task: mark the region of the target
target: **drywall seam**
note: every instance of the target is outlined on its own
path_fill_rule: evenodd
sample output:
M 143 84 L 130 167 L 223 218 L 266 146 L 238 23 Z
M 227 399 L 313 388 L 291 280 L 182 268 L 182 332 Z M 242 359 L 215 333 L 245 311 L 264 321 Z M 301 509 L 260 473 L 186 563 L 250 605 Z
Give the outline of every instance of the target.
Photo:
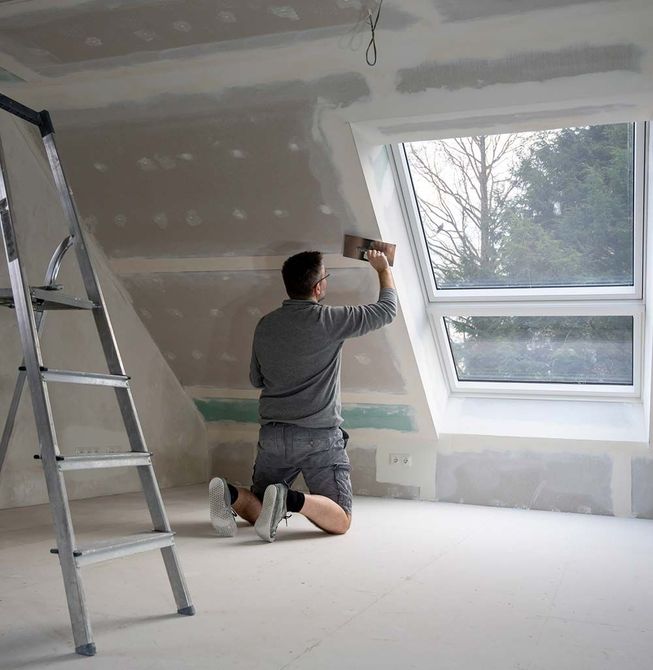
M 160 257 L 156 258 L 138 257 L 115 258 L 110 261 L 113 272 L 123 275 L 158 273 L 228 272 L 246 271 L 257 270 L 280 270 L 287 256 L 225 256 L 175 258 L 171 257 Z M 353 259 L 349 259 L 337 254 L 324 254 L 324 263 L 326 268 L 349 269 L 369 269 L 366 263 Z
M 343 404 L 341 412 L 344 420 L 344 426 L 348 429 L 366 428 L 377 430 L 392 430 L 402 432 L 416 432 L 415 413 L 411 405 Z M 206 421 L 210 423 L 218 422 L 259 423 L 258 399 L 202 398 L 195 398 L 195 403 Z
M 417 397 L 406 394 L 397 394 L 378 392 L 363 393 L 342 391 L 341 394 L 341 399 L 343 403 L 352 404 L 369 404 L 390 405 L 411 404 Z M 237 389 L 221 388 L 201 386 L 185 386 L 185 390 L 191 398 L 215 398 L 249 400 L 257 400 L 261 391 L 257 389 Z

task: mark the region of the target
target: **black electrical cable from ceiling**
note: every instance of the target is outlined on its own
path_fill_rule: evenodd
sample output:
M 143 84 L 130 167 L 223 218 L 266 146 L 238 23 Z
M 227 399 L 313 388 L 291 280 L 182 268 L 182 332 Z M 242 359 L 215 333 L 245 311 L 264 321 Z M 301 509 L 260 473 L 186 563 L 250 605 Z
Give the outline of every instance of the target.
M 375 38 L 375 32 L 380 16 L 383 0 L 380 0 L 374 20 L 370 9 L 368 19 L 371 31 L 371 38 L 365 53 L 366 61 L 369 66 L 374 66 L 377 61 L 377 50 Z

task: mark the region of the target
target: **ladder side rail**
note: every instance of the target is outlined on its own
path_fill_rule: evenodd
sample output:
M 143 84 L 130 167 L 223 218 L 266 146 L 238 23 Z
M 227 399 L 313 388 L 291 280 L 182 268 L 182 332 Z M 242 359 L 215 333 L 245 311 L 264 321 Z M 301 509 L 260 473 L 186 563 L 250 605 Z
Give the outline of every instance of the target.
M 63 475 L 56 468 L 56 458 L 59 453 L 52 413 L 47 388 L 40 375 L 42 360 L 29 289 L 21 266 L 10 208 L 9 186 L 5 178 L 6 170 L 3 147 L 0 140 L 0 218 L 4 247 L 15 305 L 20 337 L 24 355 L 26 370 L 39 437 L 39 445 L 54 524 L 57 545 L 76 648 L 83 650 L 94 648 L 85 595 L 74 559 L 75 538 Z
M 70 233 L 74 240 L 77 257 L 88 298 L 98 306 L 93 312 L 100 339 L 107 361 L 110 373 L 116 375 L 127 375 L 119 352 L 115 335 L 106 307 L 106 303 L 95 271 L 92 265 L 75 203 L 63 170 L 54 138 L 54 132 L 43 136 L 44 145 L 59 196 L 70 227 Z M 116 388 L 115 392 L 132 451 L 149 452 L 147 446 L 130 388 Z M 155 530 L 169 532 L 171 528 L 153 469 L 150 467 L 137 468 Z
M 110 374 L 126 376 L 125 368 L 119 352 L 115 335 L 107 309 L 105 300 L 97 276 L 90 259 L 83 230 L 79 222 L 79 218 L 71 190 L 68 185 L 59 157 L 53 133 L 43 136 L 44 145 L 57 190 L 70 228 L 70 234 L 74 241 L 75 249 L 88 298 L 99 307 L 93 311 L 101 343 L 107 362 Z M 132 451 L 148 452 L 147 447 L 134 404 L 130 394 L 117 392 L 118 401 L 129 437 Z
M 19 369 L 9 409 L 0 441 L 0 473 L 1 473 L 15 425 L 15 421 L 26 379 L 26 372 Z M 65 254 L 74 243 L 70 236 L 63 240 L 54 252 L 52 256 L 45 275 L 44 285 L 50 287 L 54 286 Z M 46 315 L 46 311 L 44 310 L 35 314 L 36 331 L 39 336 L 43 328 Z M 20 364 L 21 368 L 25 364 L 24 360 Z

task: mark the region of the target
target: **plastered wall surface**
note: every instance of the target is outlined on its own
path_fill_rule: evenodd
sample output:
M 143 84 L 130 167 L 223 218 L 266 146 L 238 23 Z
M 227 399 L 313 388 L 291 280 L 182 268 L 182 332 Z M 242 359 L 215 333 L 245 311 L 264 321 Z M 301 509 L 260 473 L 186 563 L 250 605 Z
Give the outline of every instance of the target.
M 101 3 L 83 0 L 59 2 L 35 1 L 0 6 L 0 66 L 26 81 L 8 84 L 4 90 L 27 103 L 53 112 L 61 147 L 85 222 L 126 287 L 143 324 L 208 423 L 210 470 L 246 483 L 256 441 L 256 392 L 247 386 L 249 347 L 257 317 L 283 300 L 279 271 L 284 256 L 309 247 L 328 252 L 330 302 L 361 302 L 374 298 L 376 281 L 368 268 L 336 261 L 343 231 L 377 237 L 381 232 L 353 139 L 352 123 L 378 147 L 402 130 L 410 138 L 494 129 L 525 129 L 549 124 L 621 121 L 650 118 L 653 111 L 653 57 L 650 46 L 653 6 L 646 0 L 551 0 L 516 3 L 505 0 L 385 0 L 377 35 L 378 63 L 373 69 L 364 64 L 366 10 L 377 5 L 360 0 L 280 4 L 250 0 L 240 3 Z M 439 375 L 438 368 L 418 370 L 414 351 L 428 351 L 427 343 L 411 342 L 419 296 L 402 294 L 402 314 L 386 331 L 345 345 L 343 364 L 343 401 L 350 427 L 354 488 L 363 493 L 622 515 L 653 515 L 645 473 L 651 462 L 647 446 L 560 439 L 552 441 L 465 434 L 465 416 L 457 417 L 457 435 L 447 434 L 447 419 L 431 412 L 425 390 L 437 395 L 439 386 L 421 381 L 420 373 Z M 409 453 L 413 465 L 402 469 L 389 464 L 391 453 Z M 380 181 L 390 179 L 381 151 L 373 167 Z M 400 245 L 398 264 L 413 262 Z
M 133 309 L 128 295 L 108 267 L 101 251 L 91 242 L 90 250 L 96 260 L 96 265 L 127 369 L 133 378 L 132 385 L 149 449 L 153 452 L 156 473 L 162 486 L 189 484 L 205 480 L 207 467 L 206 432 L 203 422 Z M 8 167 L 15 224 L 30 283 L 40 286 L 51 253 L 67 232 L 54 187 L 46 170 L 38 136 L 30 127 L 2 112 L 0 116 L 0 131 Z M 114 394 L 111 390 L 51 384 L 51 397 L 61 451 L 65 454 L 129 450 Z M 38 451 L 38 441 L 29 395 L 25 390 L 14 433 L 0 478 L 0 507 L 31 505 L 47 501 L 44 479 L 40 464 L 32 458 Z M 107 372 L 91 315 L 86 312 L 49 312 L 46 317 L 43 341 L 44 362 L 54 368 Z M 68 474 L 66 478 L 70 498 L 77 498 L 140 490 L 137 473 L 121 469 Z M 0 404 L 3 424 L 13 389 L 21 354 L 15 315 L 11 309 L 0 310 L 0 341 L 3 347 L 0 362 Z M 83 296 L 81 280 L 72 257 L 65 260 L 60 277 L 67 293 Z M 9 286 L 4 251 L 0 267 L 0 285 Z

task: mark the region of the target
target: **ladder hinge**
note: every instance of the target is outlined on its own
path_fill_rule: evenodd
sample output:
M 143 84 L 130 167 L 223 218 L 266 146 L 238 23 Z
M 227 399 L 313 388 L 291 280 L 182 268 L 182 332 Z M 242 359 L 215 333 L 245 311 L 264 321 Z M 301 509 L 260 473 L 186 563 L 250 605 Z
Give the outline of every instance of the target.
M 48 370 L 48 368 L 44 366 L 39 366 L 39 370 L 42 372 L 47 372 Z M 18 367 L 19 371 L 21 371 L 25 372 L 26 370 L 26 366 L 24 365 L 22 365 Z
M 65 459 L 65 457 L 61 455 L 56 455 L 55 458 L 56 461 L 64 461 Z M 38 454 L 36 454 L 32 457 L 36 460 L 41 460 L 41 456 Z
M 73 550 L 73 555 L 74 557 L 78 557 L 82 555 L 82 552 L 78 550 Z M 56 548 L 52 548 L 49 553 L 58 555 L 60 551 Z

